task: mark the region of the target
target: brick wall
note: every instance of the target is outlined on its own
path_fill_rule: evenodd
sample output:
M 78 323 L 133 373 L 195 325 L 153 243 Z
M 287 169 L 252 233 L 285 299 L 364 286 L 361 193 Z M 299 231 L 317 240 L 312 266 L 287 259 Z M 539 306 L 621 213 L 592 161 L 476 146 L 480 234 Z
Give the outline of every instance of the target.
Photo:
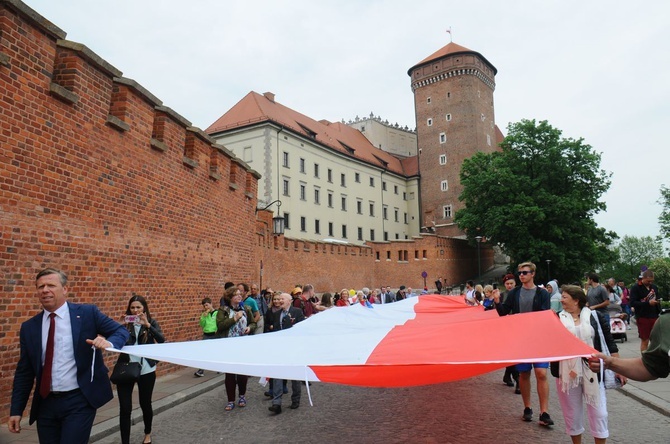
M 0 421 L 6 421 L 14 369 L 19 355 L 19 324 L 40 311 L 34 290 L 35 273 L 48 265 L 63 269 L 70 276 L 70 301 L 97 304 L 105 313 L 115 317 L 125 310 L 131 291 L 147 296 L 153 316 L 160 322 L 170 341 L 195 339 L 201 334 L 197 321 L 202 295 L 220 295 L 224 280 L 250 280 L 253 268 L 256 195 L 258 175 L 182 117 L 164 105 L 157 98 L 81 44 L 63 40 L 66 34 L 18 1 L 0 1 L 0 264 L 0 394 Z M 169 371 L 172 366 L 161 363 L 160 371 Z

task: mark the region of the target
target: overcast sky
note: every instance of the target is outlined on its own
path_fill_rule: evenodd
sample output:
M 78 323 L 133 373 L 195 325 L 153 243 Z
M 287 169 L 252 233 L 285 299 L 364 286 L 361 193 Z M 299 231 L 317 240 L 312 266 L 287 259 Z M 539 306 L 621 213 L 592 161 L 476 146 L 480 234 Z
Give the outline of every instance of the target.
M 26 0 L 27 4 L 68 33 L 67 39 L 82 43 L 203 130 L 251 91 L 275 93 L 277 101 L 315 119 L 335 121 L 373 114 L 411 128 L 416 126 L 408 69 L 449 42 L 446 28 L 452 27 L 453 41 L 485 56 L 497 69 L 495 98 L 496 124 L 506 133 L 507 124 L 524 118 L 544 120 L 563 131 L 563 137 L 582 138 L 602 155 L 602 168 L 613 173 L 612 186 L 604 197 L 609 211 L 596 215 L 597 224 L 622 236 L 658 236 L 659 188 L 665 183 L 670 154 L 667 145 L 670 112 L 670 63 L 669 36 L 670 2 L 661 0 L 643 2 L 603 1 L 449 1 L 406 0 L 382 1 L 344 0 L 335 1 L 171 0 L 127 0 L 103 1 L 81 0 Z

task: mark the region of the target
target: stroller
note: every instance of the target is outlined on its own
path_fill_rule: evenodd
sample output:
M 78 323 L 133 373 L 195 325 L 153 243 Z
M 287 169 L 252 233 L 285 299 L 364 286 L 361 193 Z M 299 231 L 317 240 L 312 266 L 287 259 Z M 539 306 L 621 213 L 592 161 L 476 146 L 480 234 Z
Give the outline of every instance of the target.
M 623 318 L 619 317 L 610 317 L 610 327 L 612 336 L 614 340 L 620 339 L 622 343 L 627 341 L 627 328 Z

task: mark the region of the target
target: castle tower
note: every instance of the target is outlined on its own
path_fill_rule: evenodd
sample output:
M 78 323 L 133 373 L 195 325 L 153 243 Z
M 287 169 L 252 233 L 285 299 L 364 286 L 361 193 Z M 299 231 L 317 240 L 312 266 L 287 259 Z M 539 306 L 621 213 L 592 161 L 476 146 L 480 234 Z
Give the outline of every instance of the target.
M 421 225 L 423 229 L 447 236 L 463 236 L 454 223 L 454 214 L 464 206 L 458 199 L 462 189 L 459 176 L 463 160 L 480 151 L 491 152 L 498 149 L 498 131 L 495 125 L 493 94 L 495 87 L 496 68 L 480 54 L 452 42 L 410 68 L 408 74 L 411 78 L 411 86 L 414 93 L 421 182 L 420 188 L 421 210 Z

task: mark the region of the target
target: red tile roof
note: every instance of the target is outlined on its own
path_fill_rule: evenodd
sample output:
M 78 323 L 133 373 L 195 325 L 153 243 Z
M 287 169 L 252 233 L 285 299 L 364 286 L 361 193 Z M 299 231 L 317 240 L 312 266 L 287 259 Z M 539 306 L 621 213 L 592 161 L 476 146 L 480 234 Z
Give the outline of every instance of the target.
M 429 63 L 435 60 L 440 59 L 449 55 L 453 55 L 463 53 L 469 53 L 477 55 L 487 63 L 490 65 L 494 72 L 494 75 L 497 74 L 497 69 L 484 57 L 479 53 L 457 44 L 452 42 L 451 42 L 434 53 L 424 59 L 413 66 L 408 70 L 408 75 L 412 76 L 411 75 L 413 70 L 418 67 Z
M 222 116 L 204 131 L 211 136 L 234 129 L 255 125 L 265 122 L 272 122 L 306 138 L 312 139 L 322 145 L 346 156 L 356 158 L 373 166 L 382 168 L 400 175 L 409 177 L 418 174 L 418 163 L 400 159 L 380 149 L 373 146 L 361 132 L 340 122 L 334 123 L 325 120 L 317 121 L 285 106 L 275 101 L 273 93 L 266 93 L 262 95 L 252 91 L 243 98 Z

